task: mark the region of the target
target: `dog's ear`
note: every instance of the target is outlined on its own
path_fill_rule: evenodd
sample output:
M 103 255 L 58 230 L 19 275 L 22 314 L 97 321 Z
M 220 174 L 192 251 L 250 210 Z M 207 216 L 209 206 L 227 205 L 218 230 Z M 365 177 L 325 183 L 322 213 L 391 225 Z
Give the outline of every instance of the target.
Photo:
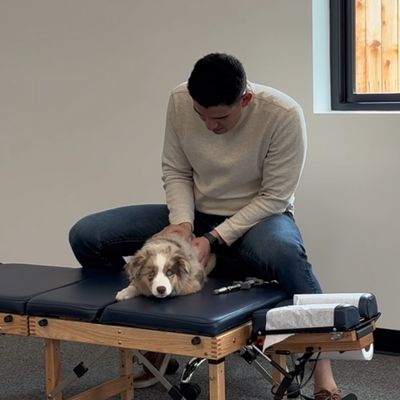
M 146 253 L 140 250 L 133 255 L 125 266 L 124 268 L 128 275 L 130 281 L 135 280 L 133 279 L 137 278 L 145 264 L 146 258 Z
M 181 277 L 190 273 L 190 267 L 189 260 L 185 256 L 184 254 L 180 254 L 178 253 L 174 259 L 173 262 L 173 266 L 174 272 L 176 275 Z

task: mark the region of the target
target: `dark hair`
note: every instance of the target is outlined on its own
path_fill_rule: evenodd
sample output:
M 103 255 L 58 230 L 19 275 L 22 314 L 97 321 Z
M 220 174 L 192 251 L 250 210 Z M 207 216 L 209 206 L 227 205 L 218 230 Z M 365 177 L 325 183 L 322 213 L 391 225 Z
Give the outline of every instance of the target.
M 189 78 L 188 83 L 188 89 L 191 96 L 194 100 L 202 106 L 207 108 L 212 106 L 225 105 L 229 106 L 238 102 L 246 87 L 246 74 L 241 62 L 234 57 L 223 53 L 211 53 L 197 61 Z

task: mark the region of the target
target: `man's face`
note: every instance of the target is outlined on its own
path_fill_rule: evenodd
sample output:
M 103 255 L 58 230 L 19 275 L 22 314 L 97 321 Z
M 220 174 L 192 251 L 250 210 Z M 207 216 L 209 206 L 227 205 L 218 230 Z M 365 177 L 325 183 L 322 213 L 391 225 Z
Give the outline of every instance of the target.
M 194 111 L 198 114 L 200 118 L 205 124 L 206 128 L 216 134 L 223 134 L 229 131 L 236 125 L 240 118 L 243 107 L 247 106 L 248 102 L 245 94 L 238 103 L 230 106 L 223 105 L 213 106 L 207 108 L 200 105 L 200 104 L 193 100 L 193 107 Z

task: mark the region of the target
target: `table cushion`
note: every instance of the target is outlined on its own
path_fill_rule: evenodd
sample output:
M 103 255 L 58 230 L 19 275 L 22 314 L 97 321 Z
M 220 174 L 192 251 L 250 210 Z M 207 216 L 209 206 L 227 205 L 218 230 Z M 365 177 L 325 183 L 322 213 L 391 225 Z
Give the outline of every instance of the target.
M 341 331 L 351 330 L 360 323 L 361 318 L 358 310 L 355 306 L 348 304 L 313 304 L 309 305 L 291 305 L 279 308 L 269 309 L 260 309 L 254 312 L 252 318 L 253 333 L 258 335 L 287 333 L 304 332 L 329 332 L 334 330 Z
M 72 319 L 90 322 L 97 321 L 102 312 L 106 306 L 115 302 L 115 296 L 117 292 L 128 285 L 128 278 L 124 272 L 106 272 L 98 270 L 83 270 L 82 274 L 86 278 L 74 284 L 53 290 L 34 297 L 28 302 L 27 309 L 28 315 L 37 316 L 58 317 L 68 319 Z
M 98 270 L 92 270 L 20 264 L 0 264 L 0 311 L 48 317 L 79 320 L 91 322 L 188 333 L 201 334 L 213 336 L 250 320 L 254 311 L 263 308 L 271 308 L 286 298 L 286 293 L 277 286 L 256 287 L 249 290 L 242 290 L 220 295 L 213 295 L 213 289 L 232 284 L 232 279 L 210 278 L 201 292 L 192 295 L 172 297 L 164 299 L 140 297 L 116 303 L 115 296 L 117 292 L 128 285 L 127 276 L 122 272 L 105 272 Z
M 78 268 L 61 267 L 12 263 L 14 264 L 0 264 L 0 312 L 14 313 L 19 314 L 25 314 L 27 302 L 33 297 L 53 289 L 66 286 L 78 282 L 82 279 L 82 270 Z
M 358 308 L 361 317 L 368 319 L 375 317 L 378 313 L 378 307 L 377 300 L 374 294 L 370 293 L 325 293 L 321 294 L 298 294 L 294 295 L 294 305 L 309 304 L 351 304 Z
M 101 323 L 106 324 L 130 326 L 140 328 L 154 329 L 187 333 L 201 334 L 209 336 L 214 336 L 250 320 L 254 311 L 260 308 L 273 307 L 287 297 L 286 293 L 277 286 L 255 287 L 249 290 L 241 290 L 220 295 L 213 295 L 213 289 L 232 284 L 231 280 L 219 278 L 209 278 L 203 290 L 195 294 L 161 299 L 155 298 L 146 298 L 142 296 L 116 303 L 106 307 L 100 318 Z

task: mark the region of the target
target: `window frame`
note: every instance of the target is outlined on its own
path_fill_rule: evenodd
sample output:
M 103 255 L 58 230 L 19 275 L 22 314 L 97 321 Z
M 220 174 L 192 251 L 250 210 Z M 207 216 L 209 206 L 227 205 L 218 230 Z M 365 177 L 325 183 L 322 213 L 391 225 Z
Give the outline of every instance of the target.
M 382 110 L 391 111 L 396 111 L 400 110 L 400 93 L 376 94 L 356 94 L 353 90 L 354 85 L 355 67 L 355 0 L 330 0 L 330 56 L 331 78 L 331 106 L 332 110 L 353 110 L 378 111 Z

